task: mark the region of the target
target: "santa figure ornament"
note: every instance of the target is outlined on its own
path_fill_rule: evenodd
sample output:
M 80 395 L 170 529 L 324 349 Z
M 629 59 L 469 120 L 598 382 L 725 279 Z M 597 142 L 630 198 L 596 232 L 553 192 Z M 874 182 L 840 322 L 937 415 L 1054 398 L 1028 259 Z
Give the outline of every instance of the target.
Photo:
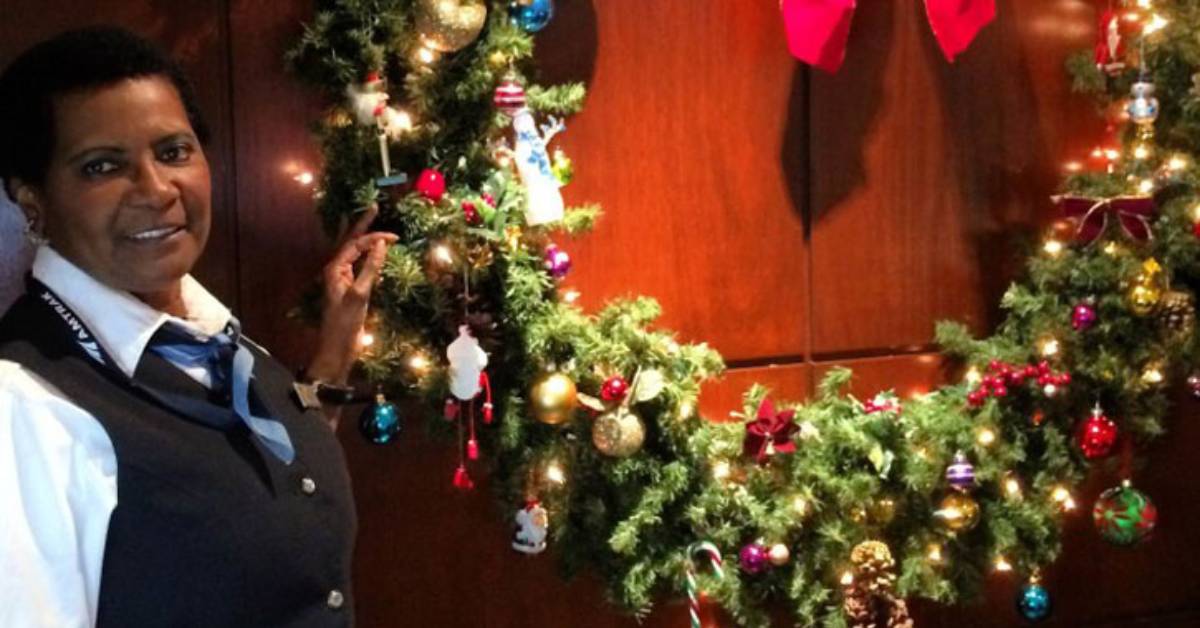
M 476 460 L 479 456 L 475 424 L 474 400 L 483 392 L 486 398 L 482 406 L 484 424 L 491 424 L 493 417 L 490 383 L 485 370 L 488 363 L 488 356 L 481 348 L 477 339 L 470 335 L 469 327 L 461 324 L 458 337 L 447 348 L 450 397 L 446 399 L 445 418 L 458 422 L 460 445 L 460 464 L 455 475 L 455 485 L 460 488 L 469 488 L 473 485 L 466 470 L 466 460 Z M 462 442 L 464 415 L 467 428 L 467 439 L 464 446 Z
M 383 176 L 375 180 L 379 187 L 395 186 L 407 183 L 407 176 L 403 173 L 392 174 L 388 144 L 389 140 L 395 140 L 404 132 L 412 128 L 411 117 L 388 104 L 389 97 L 384 80 L 378 72 L 371 72 L 361 86 L 351 84 L 347 88 L 347 94 L 354 115 L 359 124 L 376 126 L 378 130 L 378 138 Z
M 516 529 L 512 545 L 515 550 L 530 555 L 540 553 L 546 549 L 546 541 L 548 525 L 548 512 L 535 500 L 531 500 L 515 516 Z

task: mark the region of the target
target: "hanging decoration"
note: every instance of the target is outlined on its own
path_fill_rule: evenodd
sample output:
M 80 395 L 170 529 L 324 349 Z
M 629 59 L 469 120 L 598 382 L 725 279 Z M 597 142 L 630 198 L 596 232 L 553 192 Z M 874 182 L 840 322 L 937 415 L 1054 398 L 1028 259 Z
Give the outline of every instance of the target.
M 1153 198 L 1146 196 L 1130 196 L 1107 198 L 1094 198 L 1061 195 L 1053 197 L 1054 202 L 1061 207 L 1065 216 L 1076 223 L 1075 239 L 1085 245 L 1095 242 L 1106 230 L 1110 216 L 1119 224 L 1124 235 L 1136 243 L 1143 243 L 1150 239 L 1151 235 L 1150 221 L 1155 217 L 1156 209 Z
M 1094 61 L 1097 68 L 1111 75 L 1122 71 L 1125 67 L 1123 60 L 1125 52 L 1125 47 L 1121 30 L 1121 23 L 1120 16 L 1110 8 L 1101 13 L 1097 30 L 1097 40 L 1094 50 Z
M 483 0 L 417 0 L 416 27 L 420 33 L 422 42 L 431 48 L 441 52 L 454 52 L 466 47 L 477 39 L 486 21 L 487 8 Z
M 516 527 L 512 543 L 513 549 L 524 554 L 538 554 L 544 551 L 547 546 L 546 539 L 548 534 L 549 518 L 546 509 L 536 500 L 531 500 L 515 514 Z
M 554 5 L 553 0 L 513 0 L 510 4 L 509 12 L 511 21 L 525 31 L 531 33 L 538 32 L 547 26 L 553 17 L 554 13 Z
M 392 441 L 394 437 L 400 433 L 402 427 L 397 409 L 381 392 L 375 395 L 374 403 L 368 406 L 362 413 L 359 420 L 360 431 L 367 440 L 376 444 L 386 444 Z
M 739 564 L 743 572 L 752 575 L 758 575 L 766 571 L 769 567 L 768 552 L 764 544 L 760 541 L 754 541 L 743 546 L 739 553 Z
M 698 584 L 697 575 L 696 556 L 702 556 L 706 565 L 710 566 L 714 577 L 719 581 L 724 579 L 724 573 L 722 557 L 717 547 L 709 541 L 695 542 L 687 548 L 685 579 L 686 592 L 689 600 L 689 612 L 691 628 L 702 628 L 700 612 L 701 591 Z
M 1148 258 L 1143 262 L 1140 272 L 1133 280 L 1126 293 L 1126 300 L 1131 311 L 1138 316 L 1149 316 L 1155 312 L 1164 294 L 1168 290 L 1169 282 L 1164 270 L 1157 260 L 1153 258 Z
M 467 474 L 465 462 L 477 460 L 479 456 L 479 447 L 476 433 L 475 400 L 482 392 L 486 397 L 481 409 L 484 424 L 490 424 L 493 419 L 493 410 L 490 382 L 485 369 L 488 363 L 487 353 L 481 348 L 478 340 L 472 336 L 468 325 L 459 325 L 457 338 L 447 347 L 446 354 L 448 362 L 449 390 L 451 395 L 445 402 L 444 416 L 448 420 L 455 421 L 459 438 L 460 463 L 456 475 L 456 486 L 467 483 L 458 481 L 457 476 Z M 470 488 L 464 485 L 459 488 Z
M 836 72 L 844 62 L 846 45 L 857 0 L 781 0 L 780 6 L 783 16 L 789 49 L 794 56 L 806 63 L 831 73 Z M 995 18 L 995 0 L 926 0 L 925 5 L 929 24 L 947 61 L 953 62 L 956 56 L 966 50 L 979 31 Z
M 549 124 L 538 127 L 531 112 L 525 105 L 524 89 L 511 78 L 506 78 L 494 91 L 493 102 L 500 111 L 511 117 L 514 134 L 513 148 L 503 148 L 501 152 L 510 156 L 515 164 L 524 186 L 527 198 L 525 213 L 526 224 L 530 226 L 544 225 L 562 220 L 564 213 L 564 204 L 560 188 L 561 184 L 553 171 L 547 147 L 554 136 L 565 129 L 563 122 L 551 116 Z
M 1076 433 L 1076 442 L 1082 454 L 1089 460 L 1094 460 L 1105 457 L 1111 454 L 1118 437 L 1118 426 L 1105 415 L 1097 403 L 1089 417 L 1080 423 Z
M 352 84 L 347 86 L 346 93 L 350 101 L 350 107 L 359 123 L 376 127 L 378 148 L 383 176 L 376 179 L 376 185 L 382 188 L 399 186 L 407 182 L 407 176 L 403 173 L 392 174 L 391 167 L 389 140 L 395 140 L 403 133 L 412 128 L 411 117 L 388 105 L 389 96 L 383 76 L 377 71 L 371 71 L 361 86 Z
M 551 425 L 557 425 L 567 422 L 570 418 L 578 402 L 576 384 L 568 375 L 557 372 L 545 373 L 534 381 L 530 391 L 529 398 L 534 417 L 540 422 Z
M 1093 508 L 1093 517 L 1096 528 L 1102 538 L 1115 545 L 1124 546 L 1136 545 L 1150 537 L 1157 523 L 1157 509 L 1148 496 L 1133 487 L 1127 480 L 1119 486 L 1108 489 L 1099 496 Z
M 1019 614 L 1029 622 L 1039 622 L 1050 616 L 1052 609 L 1052 600 L 1050 594 L 1041 583 L 1039 577 L 1035 575 L 1018 591 L 1016 603 Z

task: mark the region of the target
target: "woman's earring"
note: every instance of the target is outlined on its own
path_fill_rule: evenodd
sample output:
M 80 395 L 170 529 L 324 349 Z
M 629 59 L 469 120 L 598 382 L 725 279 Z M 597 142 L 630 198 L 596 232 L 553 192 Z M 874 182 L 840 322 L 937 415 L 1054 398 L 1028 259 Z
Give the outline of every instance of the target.
M 46 244 L 48 241 L 42 233 L 35 227 L 37 220 L 32 217 L 27 219 L 24 229 L 24 234 L 27 240 L 35 247 L 36 247 Z

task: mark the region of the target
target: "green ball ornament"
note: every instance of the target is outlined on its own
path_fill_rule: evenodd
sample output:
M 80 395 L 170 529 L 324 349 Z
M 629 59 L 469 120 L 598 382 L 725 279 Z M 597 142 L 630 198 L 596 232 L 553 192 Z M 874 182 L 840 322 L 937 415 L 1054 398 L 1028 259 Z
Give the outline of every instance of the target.
M 1096 528 L 1101 537 L 1111 543 L 1121 546 L 1130 546 L 1135 545 L 1149 538 L 1157 522 L 1157 509 L 1148 496 L 1126 482 L 1120 486 L 1108 489 L 1100 495 L 1093 508 L 1093 517 Z

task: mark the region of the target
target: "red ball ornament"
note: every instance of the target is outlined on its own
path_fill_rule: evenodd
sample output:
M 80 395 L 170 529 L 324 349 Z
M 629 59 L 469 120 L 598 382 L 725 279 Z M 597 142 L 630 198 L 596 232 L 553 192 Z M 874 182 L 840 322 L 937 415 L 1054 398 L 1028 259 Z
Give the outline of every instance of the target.
M 518 111 L 526 106 L 526 101 L 525 92 L 522 86 L 516 81 L 510 78 L 507 78 L 495 87 L 493 102 L 497 109 L 509 116 L 513 116 Z
M 446 190 L 446 184 L 444 176 L 438 170 L 426 168 L 419 174 L 415 183 L 415 190 L 427 199 L 435 203 L 440 202 L 444 195 Z
M 1118 437 L 1118 429 L 1116 424 L 1103 414 L 1098 405 L 1092 412 L 1091 416 L 1081 423 L 1076 434 L 1076 441 L 1085 458 L 1092 460 L 1105 457 L 1111 453 Z
M 461 206 L 463 213 L 465 222 L 470 226 L 480 226 L 483 222 L 483 218 L 473 202 L 468 201 L 464 201 Z
M 601 393 L 602 399 L 609 402 L 618 402 L 623 400 L 628 392 L 628 384 L 624 378 L 618 375 L 615 375 L 605 380 L 602 386 Z
M 1082 303 L 1075 306 L 1072 312 L 1072 327 L 1077 331 L 1085 331 L 1093 326 L 1097 320 L 1097 315 L 1095 309 L 1090 304 Z

